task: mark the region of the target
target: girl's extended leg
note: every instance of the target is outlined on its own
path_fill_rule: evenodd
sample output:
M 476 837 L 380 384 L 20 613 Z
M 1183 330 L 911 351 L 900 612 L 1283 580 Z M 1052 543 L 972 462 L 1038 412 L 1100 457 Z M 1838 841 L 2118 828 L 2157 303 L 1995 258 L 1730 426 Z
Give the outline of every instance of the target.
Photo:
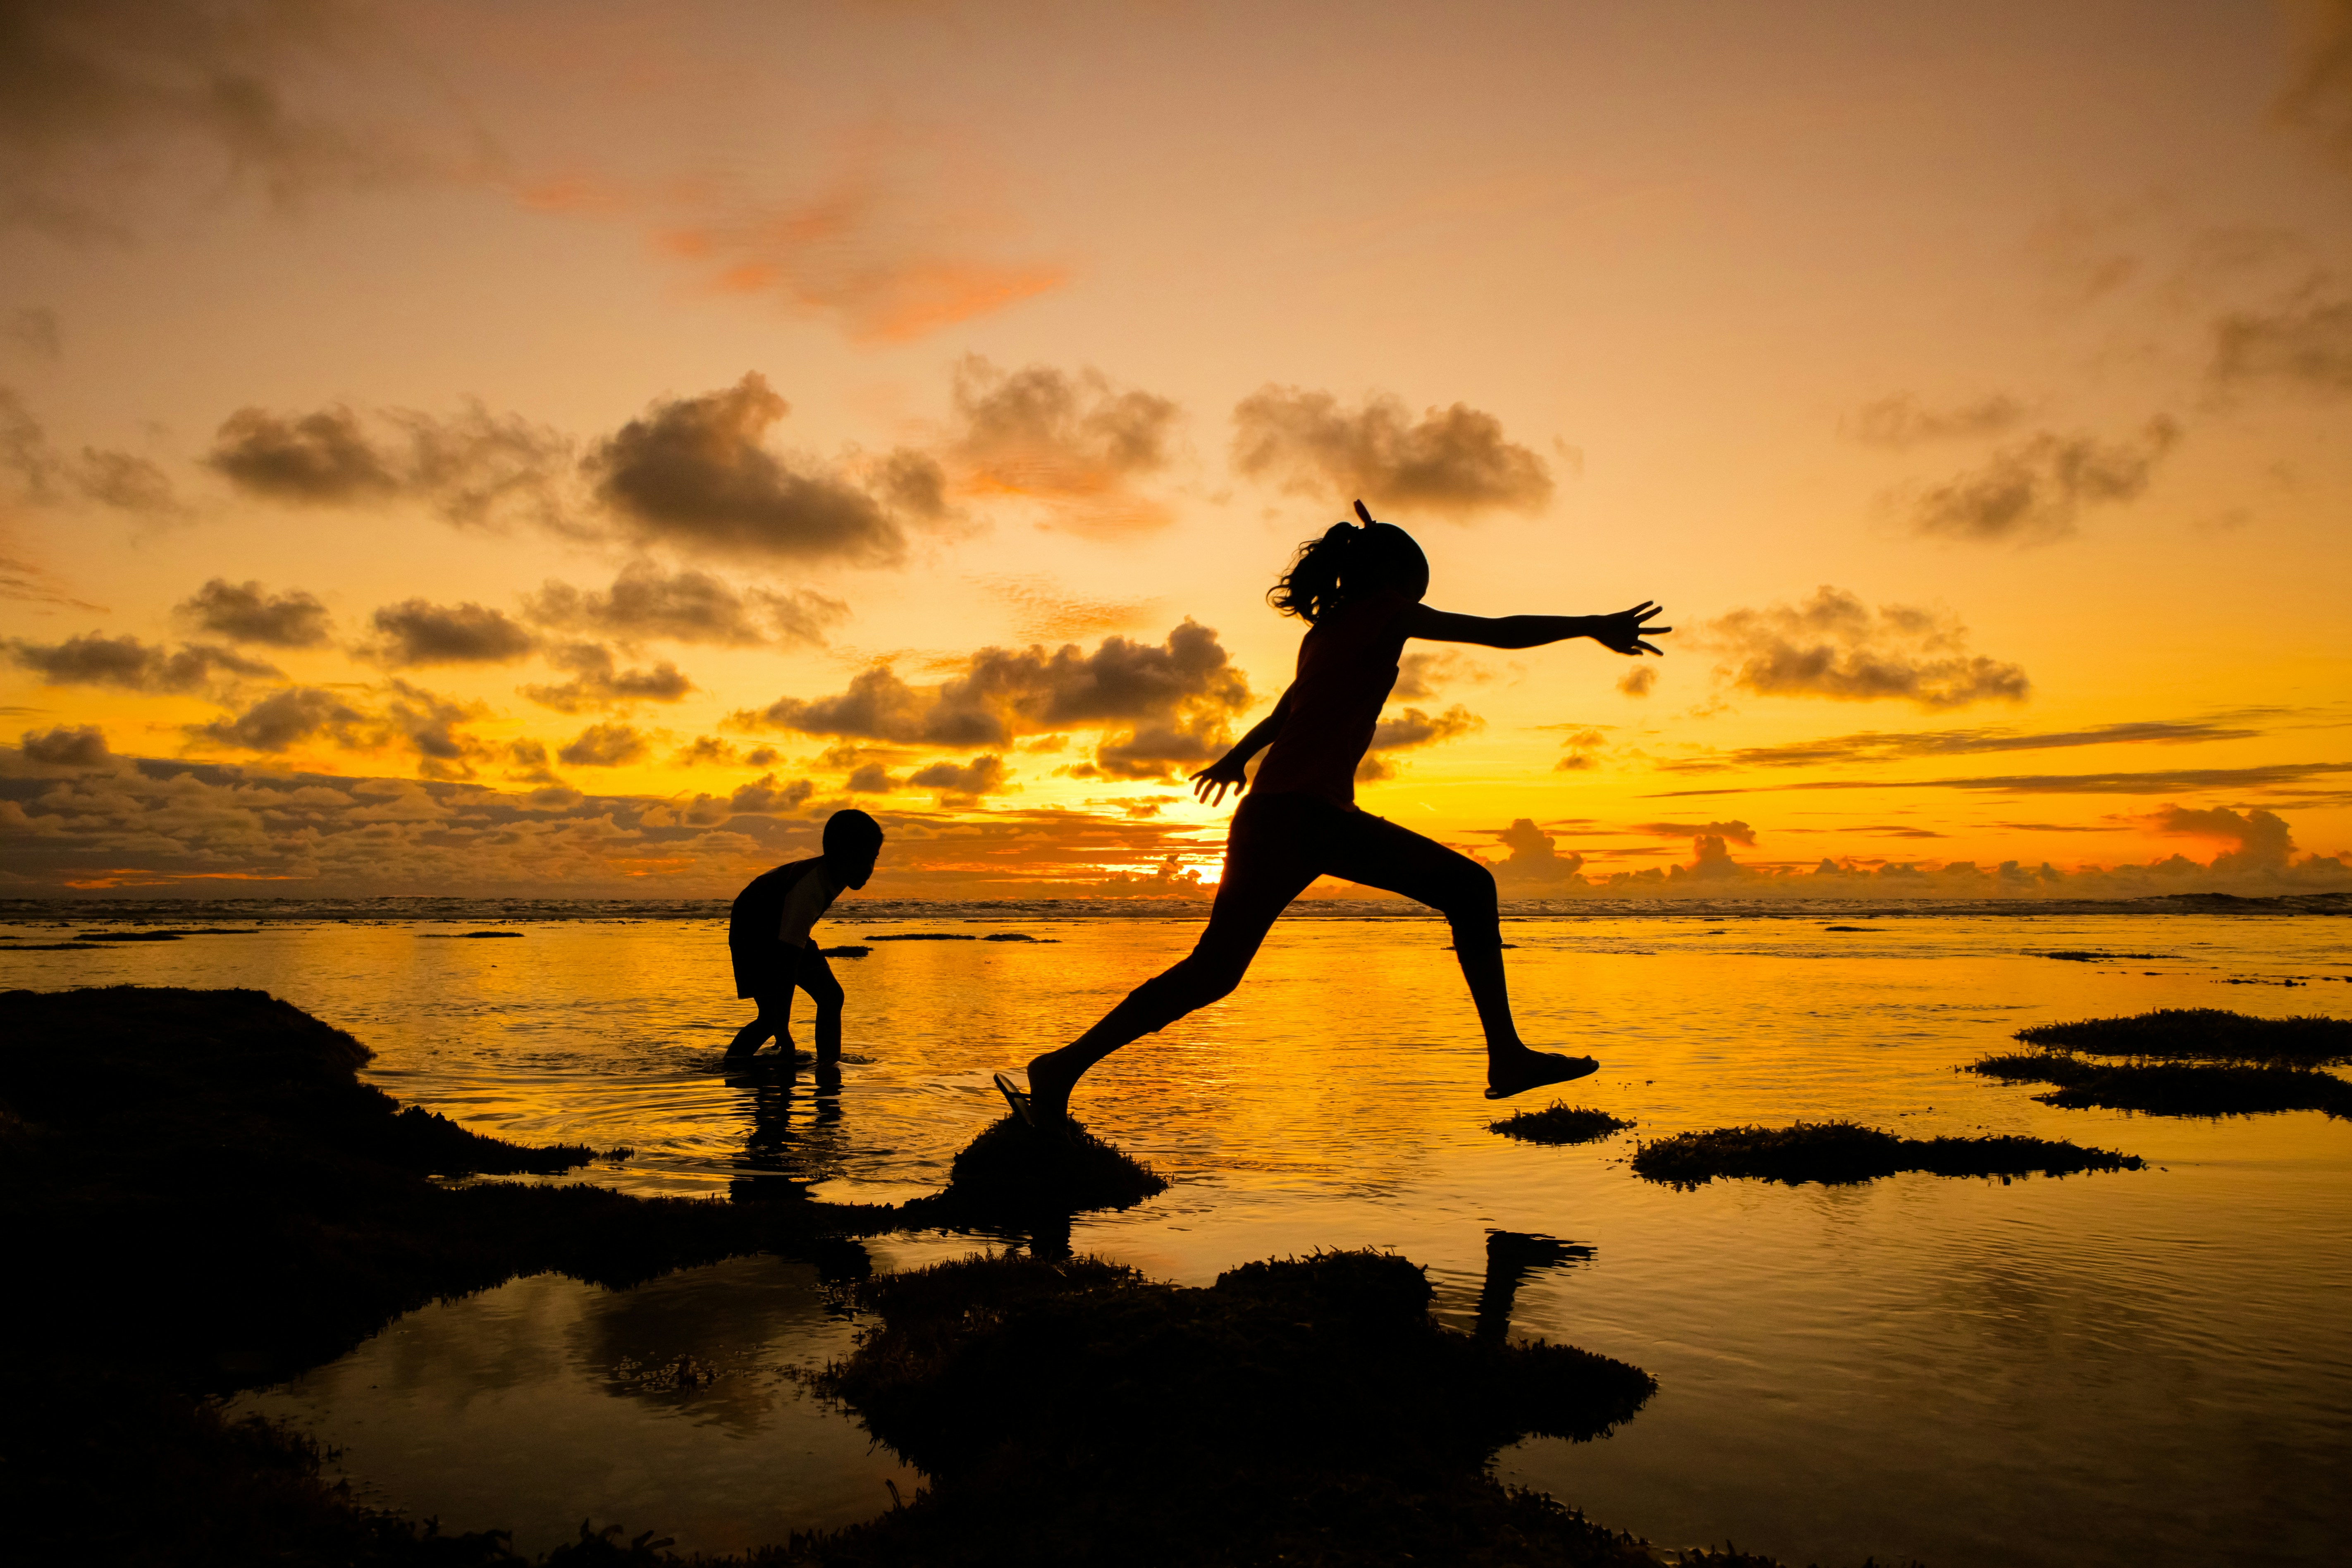
M 1229 831 L 1227 858 L 1208 924 L 1190 956 L 1139 987 L 1108 1015 L 1070 1045 L 1031 1059 L 1027 1068 L 1032 1115 L 1048 1124 L 1066 1117 L 1070 1091 L 1087 1069 L 1125 1045 L 1231 993 L 1238 984 L 1276 918 L 1320 872 L 1294 818 L 1297 796 L 1268 796 L 1245 799 Z
M 1496 889 L 1492 873 L 1479 862 L 1391 822 L 1362 813 L 1338 813 L 1322 826 L 1318 858 L 1328 874 L 1410 897 L 1444 913 L 1452 929 L 1457 957 L 1476 1006 L 1488 1049 L 1488 1098 L 1505 1098 L 1529 1089 L 1581 1077 L 1598 1068 L 1592 1058 L 1534 1051 L 1520 1040 L 1511 1014 L 1502 958 Z

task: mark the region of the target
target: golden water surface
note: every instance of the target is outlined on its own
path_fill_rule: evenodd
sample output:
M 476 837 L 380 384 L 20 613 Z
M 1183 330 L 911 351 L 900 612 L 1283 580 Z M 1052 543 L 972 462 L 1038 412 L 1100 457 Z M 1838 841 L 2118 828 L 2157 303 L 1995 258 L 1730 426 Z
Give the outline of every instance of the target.
M 1635 1131 L 1578 1149 L 1535 1148 L 1488 1132 L 1475 1024 L 1438 921 L 1359 918 L 1285 921 L 1236 996 L 1114 1057 L 1081 1089 L 1076 1114 L 1171 1180 L 1168 1194 L 1125 1214 L 1078 1218 L 1072 1245 L 1190 1284 L 1244 1260 L 1328 1247 L 1391 1247 L 1429 1268 L 1449 1321 L 1470 1322 L 1496 1229 L 1577 1244 L 1517 1291 L 1512 1331 L 1564 1340 L 1646 1368 L 1661 1392 L 1629 1426 L 1591 1445 L 1536 1439 L 1501 1455 L 1496 1470 L 1669 1547 L 1733 1541 L 1794 1560 L 2060 1564 L 2333 1561 L 2352 1520 L 2342 1477 L 2352 1473 L 2352 1124 L 2307 1112 L 2212 1121 L 2060 1110 L 1955 1069 L 2032 1023 L 2179 1005 L 2352 1016 L 2346 922 L 2321 917 L 1925 915 L 1703 919 L 1664 915 L 1509 921 L 1513 993 L 1529 1042 L 1598 1055 L 1604 1068 L 1569 1097 L 1634 1120 Z M 635 1150 L 584 1174 L 636 1192 L 725 1195 L 740 1178 L 813 1184 L 820 1197 L 894 1199 L 937 1188 L 954 1152 L 1002 1111 L 988 1075 L 1068 1037 L 1192 941 L 1190 922 L 1117 920 L 956 924 L 933 917 L 824 928 L 834 942 L 898 931 L 1021 932 L 1050 941 L 873 942 L 872 957 L 835 963 L 851 995 L 842 1088 L 722 1068 L 719 1053 L 749 1008 L 732 997 L 719 922 L 523 921 L 518 939 L 459 940 L 427 923 L 294 925 L 94 952 L 0 954 L 0 984 L 251 984 L 350 1029 L 375 1049 L 374 1082 L 487 1132 Z M 515 1527 L 525 1548 L 551 1545 L 588 1513 L 717 1551 L 870 1514 L 915 1479 L 791 1377 L 850 1344 L 809 1263 L 750 1258 L 614 1293 L 546 1276 L 411 1316 L 335 1365 L 248 1402 L 314 1423 L 370 1495 L 457 1529 Z M 1633 1140 L 1691 1129 L 1832 1116 L 1921 1136 L 1983 1131 L 2062 1137 L 2147 1156 L 2147 1171 L 2004 1183 L 1907 1175 L 1841 1189 L 1727 1181 L 1679 1193 L 1631 1175 Z M 879 1268 L 969 1251 L 974 1238 L 926 1235 L 868 1243 Z

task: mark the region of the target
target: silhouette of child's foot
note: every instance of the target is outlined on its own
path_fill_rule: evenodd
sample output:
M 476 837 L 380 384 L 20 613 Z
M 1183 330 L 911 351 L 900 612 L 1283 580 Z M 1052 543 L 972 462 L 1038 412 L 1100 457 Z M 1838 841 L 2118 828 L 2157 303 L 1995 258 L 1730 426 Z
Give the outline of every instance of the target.
M 1025 1069 L 1029 1086 L 1024 1091 L 1007 1072 L 996 1072 L 992 1080 L 1015 1114 L 1030 1126 L 1059 1131 L 1066 1125 L 1068 1096 L 1076 1082 L 1075 1077 L 1066 1079 L 1055 1072 L 1049 1057 L 1034 1058 Z
M 1491 1100 L 1509 1098 L 1530 1089 L 1567 1082 L 1597 1072 L 1599 1064 L 1592 1057 L 1569 1057 L 1528 1049 L 1516 1056 L 1490 1059 L 1489 1082 L 1484 1097 Z
M 994 1085 L 1005 1100 L 1013 1115 L 1027 1125 L 1036 1126 L 1037 1121 L 1030 1095 L 1017 1085 L 1010 1074 L 998 1070 L 992 1076 Z

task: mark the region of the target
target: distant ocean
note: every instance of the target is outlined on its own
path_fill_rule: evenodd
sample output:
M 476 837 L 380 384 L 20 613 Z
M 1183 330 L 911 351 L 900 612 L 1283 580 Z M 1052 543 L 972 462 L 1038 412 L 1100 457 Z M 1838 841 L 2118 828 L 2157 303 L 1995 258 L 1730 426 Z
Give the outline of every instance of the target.
M 726 917 L 729 900 L 386 897 L 293 899 L 150 896 L 0 900 L 0 922 L 146 924 L 369 921 L 486 923 L 508 922 L 699 921 Z M 1894 899 L 1822 900 L 1585 897 L 1504 900 L 1505 918 L 1559 920 L 1900 918 L 1904 917 L 2028 919 L 2064 916 L 2352 916 L 2352 892 L 2252 898 L 2211 892 L 2125 900 L 2011 899 L 1978 900 Z M 832 922 L 1204 920 L 1210 906 L 1206 897 L 958 901 L 852 899 L 828 917 Z M 1286 919 L 1436 919 L 1434 912 L 1402 899 L 1307 898 L 1293 905 Z

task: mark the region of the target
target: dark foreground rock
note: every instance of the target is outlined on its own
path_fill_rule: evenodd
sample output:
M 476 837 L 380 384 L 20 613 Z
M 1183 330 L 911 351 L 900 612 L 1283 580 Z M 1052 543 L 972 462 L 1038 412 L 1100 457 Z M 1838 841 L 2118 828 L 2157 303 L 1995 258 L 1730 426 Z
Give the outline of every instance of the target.
M 394 1102 L 357 1080 L 360 1042 L 261 993 L 121 989 L 0 994 L 0 1226 L 11 1240 L 7 1357 L 0 1363 L 0 1517 L 13 1562 L 114 1564 L 464 1565 L 518 1562 L 499 1532 L 455 1535 L 363 1505 L 322 1479 L 317 1447 L 286 1426 L 225 1419 L 215 1395 L 278 1381 L 334 1358 L 407 1310 L 544 1269 L 615 1287 L 743 1252 L 806 1258 L 845 1290 L 864 1274 L 865 1252 L 846 1238 L 979 1212 L 1030 1211 L 1068 1181 L 1085 1200 L 1133 1201 L 1159 1179 L 1091 1139 L 1043 1146 L 1000 1124 L 969 1150 L 947 1192 L 904 1207 L 640 1199 L 585 1185 L 435 1182 L 449 1173 L 566 1170 L 589 1152 L 505 1145 Z M 1543 1497 L 1496 1488 L 1482 1472 L 1486 1456 L 1524 1431 L 1588 1437 L 1633 1415 L 1653 1386 L 1639 1370 L 1562 1347 L 1507 1344 L 1500 1330 L 1474 1341 L 1433 1325 L 1421 1271 L 1394 1258 L 1346 1254 L 1237 1268 L 1206 1291 L 1159 1286 L 1107 1265 L 1013 1257 L 955 1265 L 860 1286 L 881 1327 L 829 1384 L 887 1440 L 938 1477 L 936 1489 L 866 1527 L 751 1552 L 745 1564 L 1454 1563 L 1636 1565 L 1651 1556 Z M 674 1563 L 662 1538 L 583 1526 L 581 1541 L 544 1556 L 547 1564 Z M 1521 1272 L 1565 1247 L 1517 1237 Z M 1699 1554 L 1685 1562 L 1766 1565 L 1748 1554 Z
M 1633 1416 L 1655 1386 L 1639 1369 L 1563 1346 L 1480 1342 L 1436 1326 L 1423 1270 L 1391 1255 L 1338 1253 L 1244 1266 L 1202 1290 L 1150 1283 L 1130 1270 L 1087 1259 L 1057 1264 L 1009 1254 L 872 1279 L 859 1294 L 883 1323 L 821 1386 L 854 1405 L 877 1435 L 935 1479 L 921 1502 L 812 1549 L 814 1561 L 841 1563 L 1419 1562 L 1639 1564 L 1652 1561 L 1623 1540 L 1544 1499 L 1506 1490 L 1484 1473 L 1495 1450 L 1529 1433 L 1588 1439 Z
M 1644 1143 L 1632 1160 L 1637 1175 L 1688 1190 L 1717 1177 L 1749 1177 L 1786 1183 L 1852 1184 L 1911 1171 L 1951 1176 L 2064 1175 L 2089 1171 L 2139 1170 L 2144 1163 L 2137 1157 L 2053 1141 L 2020 1137 L 1908 1139 L 1847 1121 L 1835 1121 L 1776 1129 L 1750 1126 L 1682 1134 Z

